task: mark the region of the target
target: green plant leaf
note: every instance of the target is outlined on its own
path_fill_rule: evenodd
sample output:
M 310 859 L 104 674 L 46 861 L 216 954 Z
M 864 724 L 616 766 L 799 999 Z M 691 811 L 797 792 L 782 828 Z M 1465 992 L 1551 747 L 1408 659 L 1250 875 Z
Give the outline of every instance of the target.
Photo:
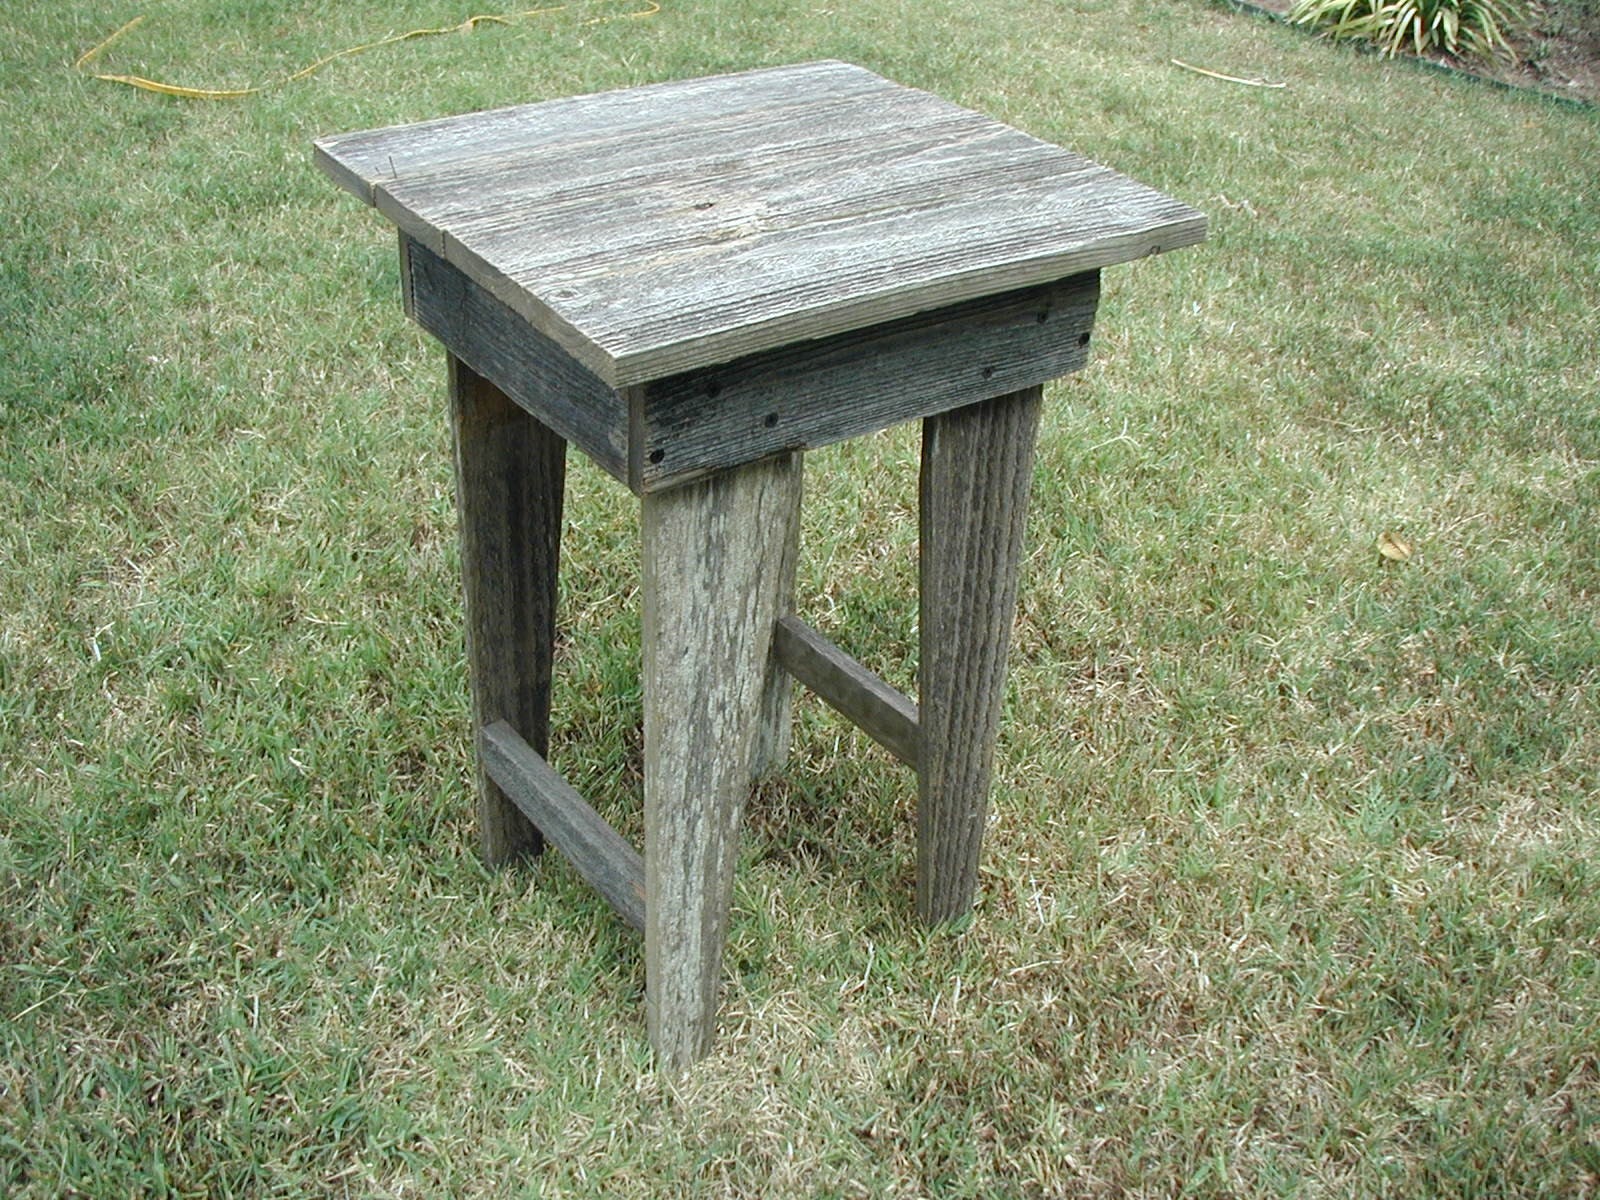
M 1310 0 L 1299 0 L 1289 14 L 1292 22 L 1317 28 L 1334 39 L 1356 38 L 1371 41 L 1389 58 L 1407 50 L 1418 55 L 1437 50 L 1458 57 L 1488 58 L 1512 55 L 1506 31 L 1526 23 L 1531 11 L 1526 0 Z

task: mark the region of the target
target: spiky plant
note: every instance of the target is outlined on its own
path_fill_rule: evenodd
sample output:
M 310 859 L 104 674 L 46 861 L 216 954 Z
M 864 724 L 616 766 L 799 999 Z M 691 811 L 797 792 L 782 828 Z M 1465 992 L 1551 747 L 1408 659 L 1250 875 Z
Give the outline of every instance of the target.
M 1334 38 L 1357 38 L 1372 41 L 1390 58 L 1408 48 L 1417 55 L 1435 49 L 1455 57 L 1486 59 L 1515 56 L 1507 35 L 1526 19 L 1526 0 L 1298 0 L 1290 14 L 1292 22 L 1319 28 Z

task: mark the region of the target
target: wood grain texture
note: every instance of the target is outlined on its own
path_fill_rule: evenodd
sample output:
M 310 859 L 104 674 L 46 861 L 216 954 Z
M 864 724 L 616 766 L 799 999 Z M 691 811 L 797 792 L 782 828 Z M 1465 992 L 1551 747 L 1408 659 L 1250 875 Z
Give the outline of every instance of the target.
M 705 1053 L 712 1039 L 741 813 L 749 789 L 751 757 L 769 659 L 784 547 L 781 535 L 799 498 L 799 463 L 783 458 L 746 466 L 643 499 L 643 606 L 647 1012 L 651 1037 L 662 1067 L 679 1070 Z
M 315 162 L 341 185 L 371 205 L 375 181 L 450 172 L 466 174 L 494 167 L 509 158 L 534 157 L 566 145 L 605 144 L 617 138 L 649 140 L 689 120 L 702 126 L 740 123 L 750 109 L 783 105 L 809 124 L 824 124 L 831 104 L 877 90 L 877 76 L 821 61 L 804 73 L 804 85 L 793 65 L 553 99 L 535 103 L 315 139 Z M 463 139 L 462 131 L 470 128 L 474 136 Z
M 642 932 L 646 922 L 643 857 L 594 810 L 511 726 L 501 720 L 481 731 L 485 770 L 498 787 L 572 864 L 582 878 L 596 889 L 631 927 Z
M 790 448 L 813 448 L 1055 379 L 1084 366 L 1099 294 L 1098 271 L 1045 285 L 969 301 L 880 326 L 803 343 L 645 385 L 638 423 L 640 490 L 656 490 L 710 471 Z
M 624 399 L 527 322 L 436 255 L 402 234 L 402 271 L 408 313 L 455 356 L 564 438 L 577 446 L 614 477 L 628 484 L 627 419 Z
M 475 731 L 503 720 L 542 755 L 547 749 L 566 442 L 514 403 L 504 393 L 452 356 L 448 362 L 467 645 Z M 485 772 L 480 734 L 478 780 L 478 818 L 481 852 L 490 865 L 538 852 L 543 845 L 538 830 Z
M 767 664 L 751 758 L 751 779 L 758 780 L 776 772 L 787 763 L 791 746 L 794 681 L 782 664 L 774 642 Z M 775 587 L 776 600 L 775 611 L 780 619 L 792 615 L 799 548 L 803 491 L 803 455 L 796 451 L 790 458 L 788 468 L 795 476 L 792 488 L 793 503 L 786 513 L 775 513 L 780 522 L 767 534 L 777 544 L 779 554 Z
M 843 63 L 825 62 L 636 89 L 319 140 L 316 157 L 324 168 L 430 249 L 467 273 L 613 387 L 627 386 L 997 293 L 1039 284 L 1203 240 L 1206 219 L 1188 206 L 1079 156 L 957 106 Z
M 920 735 L 917 705 L 799 618 L 788 616 L 780 618 L 774 630 L 774 655 L 790 674 L 906 764 L 916 769 L 920 755 Z
M 1034 388 L 929 418 L 924 422 L 920 487 L 920 713 L 922 734 L 917 819 L 917 909 L 928 924 L 960 918 L 970 911 L 974 895 L 1000 716 L 1042 391 Z
M 402 234 L 408 312 L 457 356 L 638 493 L 661 490 L 720 469 L 785 451 L 816 447 L 1068 374 L 1085 364 L 1099 290 L 1097 273 L 965 303 L 871 329 L 814 341 L 617 392 L 460 271 Z

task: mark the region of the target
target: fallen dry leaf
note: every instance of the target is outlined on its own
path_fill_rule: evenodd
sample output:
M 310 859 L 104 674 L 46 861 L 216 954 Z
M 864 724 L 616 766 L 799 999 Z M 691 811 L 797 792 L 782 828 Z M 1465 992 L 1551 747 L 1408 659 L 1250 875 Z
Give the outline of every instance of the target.
M 1412 555 L 1412 546 L 1406 541 L 1393 532 L 1386 531 L 1379 536 L 1377 544 L 1379 552 L 1384 558 L 1397 562 L 1404 562 Z

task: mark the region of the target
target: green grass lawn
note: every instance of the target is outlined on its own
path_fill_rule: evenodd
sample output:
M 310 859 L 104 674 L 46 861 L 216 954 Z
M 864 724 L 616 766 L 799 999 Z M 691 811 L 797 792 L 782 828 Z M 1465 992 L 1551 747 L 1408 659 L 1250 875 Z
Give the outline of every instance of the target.
M 137 13 L 148 17 L 94 65 L 200 87 L 237 87 L 276 78 L 338 48 L 469 15 L 456 1 L 158 0 L 126 9 L 75 1 L 0 10 L 0 1101 L 0 1194 L 1029 1197 L 1033 1196 L 1584 1196 L 1600 1189 L 1600 117 L 1376 60 L 1194 0 L 780 4 L 667 0 L 653 17 L 586 23 L 631 7 L 583 2 L 534 20 L 384 47 L 241 102 L 182 101 L 87 78 L 73 60 Z M 816 57 L 843 57 L 1072 147 L 1209 212 L 1209 244 L 1107 272 L 1092 367 L 1049 389 L 977 919 L 964 932 L 923 932 L 911 916 L 911 775 L 810 699 L 800 702 L 793 764 L 749 806 L 717 1051 L 680 1085 L 656 1074 L 644 1039 L 642 946 L 560 860 L 491 875 L 477 863 L 442 354 L 400 314 L 393 234 L 310 166 L 313 136 L 591 90 Z M 591 466 L 572 463 L 552 760 L 630 838 L 640 833 L 636 503 Z M 810 456 L 801 596 L 804 615 L 904 689 L 915 681 L 915 428 L 902 428 Z M 1170 58 L 1288 88 L 1244 88 L 1171 67 Z M 1405 562 L 1378 553 L 1385 532 L 1412 545 Z

